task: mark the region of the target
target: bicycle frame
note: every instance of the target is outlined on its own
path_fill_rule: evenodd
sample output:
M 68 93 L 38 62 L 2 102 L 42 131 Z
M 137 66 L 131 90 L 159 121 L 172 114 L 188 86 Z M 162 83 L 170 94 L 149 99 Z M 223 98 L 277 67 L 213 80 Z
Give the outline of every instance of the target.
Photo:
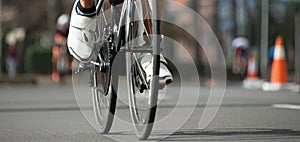
M 112 29 L 116 31 L 110 31 L 113 36 L 115 36 L 116 35 L 118 40 L 116 45 L 116 43 L 114 43 L 114 44 L 116 48 L 115 47 L 115 52 L 118 52 L 120 50 L 122 43 L 121 38 L 118 37 L 122 36 L 126 35 L 125 34 L 124 30 L 118 29 L 118 28 L 114 28 Z M 112 27 L 117 26 L 115 25 L 118 24 L 118 26 L 116 27 L 123 27 L 121 26 L 125 25 L 125 17 L 126 9 L 128 9 L 127 6 L 127 4 L 129 0 L 125 0 L 122 7 L 121 16 L 119 22 L 119 23 L 116 23 L 115 18 L 112 22 Z M 105 0 L 96 0 L 98 1 L 96 7 L 96 13 L 99 14 L 101 10 Z M 115 13 L 114 7 L 110 8 L 112 15 L 110 16 L 115 17 L 116 14 Z M 112 40 L 113 42 L 115 41 L 113 40 Z
M 112 27 L 120 27 L 118 28 L 114 28 L 112 29 L 116 31 L 110 31 L 113 33 L 110 33 L 118 39 L 118 41 L 114 41 L 114 37 L 113 36 L 113 40 L 115 47 L 115 52 L 119 52 L 121 48 L 125 41 L 122 42 L 122 36 L 128 35 L 129 30 L 130 26 L 130 22 L 133 22 L 134 20 L 125 17 L 130 17 L 130 15 L 129 11 L 131 10 L 133 6 L 132 5 L 134 2 L 134 0 L 124 0 L 123 6 L 122 7 L 121 14 L 120 18 L 119 23 L 116 23 L 115 18 L 112 22 Z M 96 7 L 96 11 L 99 15 L 99 11 L 100 12 L 105 0 L 96 0 L 98 1 Z M 133 52 L 152 52 L 152 48 L 144 48 L 142 49 L 138 47 L 135 47 L 135 51 Z M 154 38 L 153 45 L 157 47 L 160 47 L 161 39 L 159 38 Z M 153 31 L 158 31 L 155 33 L 160 33 L 160 26 L 153 26 Z M 156 50 L 161 48 L 153 48 L 155 55 L 159 55 L 160 54 L 160 50 Z M 116 16 L 114 8 L 114 5 L 111 9 L 112 17 L 114 17 Z M 157 19 L 158 19 L 159 15 L 159 12 L 155 12 L 154 15 L 156 15 L 152 18 Z M 157 23 L 155 24 L 160 25 L 160 21 L 158 20 L 156 20 Z M 157 5 L 153 7 L 151 8 L 156 8 L 159 6 Z M 124 49 L 125 51 L 129 51 L 131 49 Z M 156 11 L 158 10 L 154 10 L 152 11 Z M 151 50 L 146 50 L 149 49 Z

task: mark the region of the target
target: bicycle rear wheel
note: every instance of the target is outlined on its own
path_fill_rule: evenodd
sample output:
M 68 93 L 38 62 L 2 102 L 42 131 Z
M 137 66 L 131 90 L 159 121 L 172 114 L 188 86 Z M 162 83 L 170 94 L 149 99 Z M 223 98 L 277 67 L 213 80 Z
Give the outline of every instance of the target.
M 113 88 L 117 88 L 117 77 L 111 75 L 109 76 L 102 73 L 101 74 L 99 70 L 96 66 L 95 72 L 92 74 L 93 76 L 94 87 L 92 87 L 93 99 L 93 107 L 95 116 L 98 124 L 99 132 L 104 134 L 108 133 L 112 125 L 114 117 L 116 105 L 117 95 L 116 90 Z M 107 83 L 109 88 L 104 88 L 104 84 L 105 86 Z M 104 91 L 107 89 L 107 92 Z
M 130 112 L 135 131 L 139 139 L 147 139 L 151 133 L 156 114 L 159 76 L 160 49 L 160 39 L 158 35 L 160 34 L 159 27 L 159 21 L 157 20 L 158 16 L 158 5 L 157 0 L 132 0 L 131 7 L 129 14 L 129 18 L 134 19 L 130 23 L 129 29 L 127 37 L 127 42 L 128 52 L 126 53 L 127 71 L 127 78 L 129 86 L 128 92 L 129 98 L 130 107 Z M 145 68 L 144 63 L 146 63 L 152 67 L 150 72 L 154 73 L 151 78 L 152 79 L 147 79 L 147 75 L 145 73 Z
M 95 64 L 93 71 L 91 73 L 92 88 L 93 98 L 93 106 L 94 112 L 100 133 L 104 133 L 104 134 L 108 133 L 112 125 L 114 117 L 116 105 L 117 96 L 118 80 L 118 75 L 111 72 L 113 56 L 111 52 L 112 46 L 109 42 L 112 33 L 111 32 L 112 21 L 111 14 L 112 16 L 111 10 L 111 6 L 106 0 L 102 6 L 98 14 L 99 18 L 99 25 L 98 30 L 101 40 L 99 44 L 99 51 L 98 56 L 96 62 L 100 64 L 101 62 L 107 64 L 104 71 L 100 69 L 102 68 Z

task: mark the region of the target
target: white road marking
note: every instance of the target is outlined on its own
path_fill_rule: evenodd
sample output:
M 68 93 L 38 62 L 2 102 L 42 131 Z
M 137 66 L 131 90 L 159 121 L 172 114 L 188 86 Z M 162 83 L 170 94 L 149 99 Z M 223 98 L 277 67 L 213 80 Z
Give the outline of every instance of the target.
M 285 104 L 273 104 L 272 107 L 275 108 L 289 109 L 293 109 L 300 110 L 300 105 Z

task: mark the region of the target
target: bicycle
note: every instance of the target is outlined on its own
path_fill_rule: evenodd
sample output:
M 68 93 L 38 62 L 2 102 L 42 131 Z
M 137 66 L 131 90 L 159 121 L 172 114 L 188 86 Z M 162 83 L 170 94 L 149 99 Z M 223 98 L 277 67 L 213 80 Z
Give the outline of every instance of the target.
M 89 70 L 90 72 L 90 87 L 92 88 L 93 102 L 93 108 L 101 133 L 105 134 L 109 132 L 113 122 L 116 106 L 117 98 L 118 78 L 119 74 L 113 68 L 113 61 L 118 53 L 122 53 L 126 54 L 126 61 L 127 81 L 130 87 L 128 92 L 129 98 L 129 107 L 132 120 L 137 137 L 142 140 L 147 139 L 151 133 L 156 113 L 157 101 L 159 86 L 160 50 L 161 52 L 160 44 L 162 40 L 162 36 L 160 36 L 160 21 L 155 19 L 159 18 L 158 0 L 125 0 L 121 8 L 122 8 L 119 16 L 117 16 L 117 7 L 113 7 L 105 0 L 96 0 L 96 7 L 97 13 L 100 19 L 98 28 L 101 39 L 99 43 L 96 44 L 93 52 L 95 59 L 90 62 L 92 66 Z M 149 56 L 153 67 L 152 72 L 153 74 L 149 82 L 146 80 L 146 76 L 141 64 L 141 57 L 145 56 Z

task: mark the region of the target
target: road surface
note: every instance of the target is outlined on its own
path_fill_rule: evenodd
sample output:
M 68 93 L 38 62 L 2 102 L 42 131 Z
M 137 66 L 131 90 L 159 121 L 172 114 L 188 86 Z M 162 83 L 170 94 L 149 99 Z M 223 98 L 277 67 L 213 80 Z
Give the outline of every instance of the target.
M 198 124 L 205 107 L 211 108 L 215 108 L 219 105 L 214 104 L 210 106 L 205 105 L 208 98 L 210 88 L 190 85 L 187 91 L 200 89 L 199 100 L 196 105 L 192 104 L 194 96 L 188 93 L 184 94 L 179 93 L 182 89 L 178 84 L 171 85 L 168 89 L 166 95 L 162 97 L 158 111 L 158 115 L 157 120 L 162 120 L 161 126 L 174 129 L 176 130 L 155 129 L 149 141 L 256 141 L 300 141 L 300 102 L 300 94 L 286 90 L 275 92 L 264 92 L 260 90 L 248 90 L 242 89 L 240 84 L 236 83 L 227 85 L 225 95 L 221 106 L 217 114 L 209 125 L 204 129 L 199 129 Z M 52 84 L 32 85 L 22 85 L 0 84 L 0 141 L 5 142 L 12 141 L 16 142 L 33 141 L 40 141 L 47 142 L 60 141 L 65 142 L 69 141 L 100 142 L 123 141 L 138 141 L 130 124 L 130 118 L 126 101 L 126 87 L 124 79 L 120 81 L 119 91 L 120 101 L 118 99 L 117 118 L 109 135 L 101 135 L 94 129 L 92 111 L 88 93 L 86 94 L 87 98 L 75 97 L 72 85 L 56 85 Z M 180 96 L 191 102 L 176 105 L 179 101 Z M 167 123 L 163 120 L 168 118 L 170 113 L 174 119 L 170 119 Z M 193 110 L 191 117 L 183 113 Z M 179 121 L 187 119 L 187 122 L 177 122 L 177 117 Z M 177 109 L 182 113 L 173 112 Z

